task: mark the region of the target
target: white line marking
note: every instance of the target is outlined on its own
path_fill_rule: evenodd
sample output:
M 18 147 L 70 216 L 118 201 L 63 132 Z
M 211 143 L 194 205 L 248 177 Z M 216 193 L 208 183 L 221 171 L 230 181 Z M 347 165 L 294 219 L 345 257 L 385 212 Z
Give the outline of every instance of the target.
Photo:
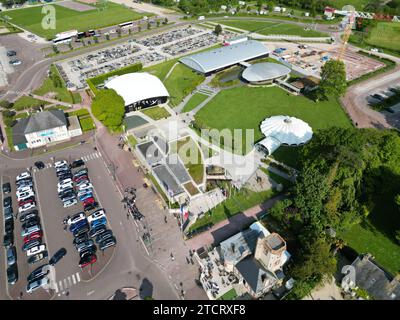
M 55 290 L 57 294 L 59 291 L 58 287 L 57 282 L 54 282 Z
M 67 279 L 63 279 L 64 285 L 64 287 L 66 290 L 68 286 Z
M 72 281 L 70 276 L 68 276 L 67 280 L 68 278 L 68 286 L 70 287 L 72 285 Z
M 62 281 L 59 281 L 59 285 L 60 291 L 63 290 L 63 286 Z
M 76 283 L 75 275 L 73 273 L 72 278 L 73 284 L 77 284 Z
M 77 281 L 78 282 L 80 282 L 80 276 L 79 272 L 76 273 Z

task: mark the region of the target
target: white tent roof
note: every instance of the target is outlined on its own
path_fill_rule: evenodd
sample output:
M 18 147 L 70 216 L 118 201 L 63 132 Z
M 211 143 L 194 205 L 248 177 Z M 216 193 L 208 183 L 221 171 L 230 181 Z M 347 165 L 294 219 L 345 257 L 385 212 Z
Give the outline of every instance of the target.
M 241 76 L 246 80 L 250 82 L 255 82 L 271 80 L 285 76 L 291 72 L 289 68 L 281 64 L 275 63 L 266 62 L 264 63 L 257 63 L 252 65 L 244 70 Z
M 126 106 L 127 106 L 139 101 L 151 98 L 169 96 L 169 94 L 160 79 L 155 76 L 148 73 L 130 73 L 115 77 L 105 83 L 105 87 L 110 89 L 114 89 L 123 99 Z
M 259 144 L 263 145 L 267 149 L 270 154 L 276 150 L 280 145 L 284 145 L 295 146 L 301 145 L 309 141 L 312 137 L 313 132 L 311 127 L 305 122 L 299 119 L 293 117 L 287 116 L 274 116 L 264 120 L 261 124 L 260 128 L 262 132 L 266 137 Z

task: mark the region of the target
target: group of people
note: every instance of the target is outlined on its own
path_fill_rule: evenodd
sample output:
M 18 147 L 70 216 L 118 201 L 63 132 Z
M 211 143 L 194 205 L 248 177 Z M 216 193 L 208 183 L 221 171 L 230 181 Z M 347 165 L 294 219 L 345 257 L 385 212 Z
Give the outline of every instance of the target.
M 123 200 L 121 201 L 125 202 L 124 207 L 128 210 L 127 217 L 129 220 L 129 215 L 132 215 L 134 219 L 141 221 L 144 217 L 144 215 L 140 212 L 136 206 L 135 201 L 136 203 L 136 188 L 130 187 L 132 188 L 126 188 L 125 191 L 125 195 Z

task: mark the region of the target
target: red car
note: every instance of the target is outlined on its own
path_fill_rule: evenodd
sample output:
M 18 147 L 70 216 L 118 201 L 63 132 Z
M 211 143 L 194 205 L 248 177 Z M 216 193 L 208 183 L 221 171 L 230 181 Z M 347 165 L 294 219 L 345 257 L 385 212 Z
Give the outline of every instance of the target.
M 84 207 L 88 205 L 89 204 L 93 204 L 95 203 L 95 199 L 93 197 L 89 197 L 91 198 L 88 198 L 83 201 L 83 205 Z
M 74 182 L 78 182 L 83 180 L 87 180 L 89 179 L 87 175 L 81 175 L 83 176 L 74 177 Z
M 32 197 L 33 198 L 24 199 L 26 200 L 21 200 L 18 202 L 18 206 L 20 207 L 26 204 L 30 203 L 34 203 L 35 201 L 36 200 Z
M 40 239 L 42 237 L 43 233 L 42 231 L 39 231 L 35 232 L 24 237 L 23 240 L 24 243 L 30 242 L 32 240 L 36 239 Z
M 96 262 L 97 260 L 97 256 L 94 254 L 90 254 L 92 255 L 86 255 L 81 258 L 79 262 L 79 267 L 82 268 L 83 268 L 87 266 Z

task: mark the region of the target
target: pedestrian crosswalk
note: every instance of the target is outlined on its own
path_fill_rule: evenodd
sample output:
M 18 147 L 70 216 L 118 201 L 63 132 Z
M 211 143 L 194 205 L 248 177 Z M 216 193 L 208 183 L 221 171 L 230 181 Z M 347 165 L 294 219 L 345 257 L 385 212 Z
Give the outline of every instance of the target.
M 60 296 L 66 293 L 70 288 L 72 286 L 80 282 L 81 281 L 80 274 L 81 273 L 77 272 L 76 273 L 69 276 L 61 280 L 54 282 L 54 289 L 58 296 Z
M 92 153 L 84 156 L 80 158 L 86 162 L 96 159 L 101 157 L 101 153 L 97 151 L 97 152 Z M 49 163 L 45 163 L 45 168 L 41 169 L 41 171 L 48 169 L 53 168 L 53 163 L 51 162 Z M 40 170 L 35 167 L 32 168 L 33 172 L 39 172 Z M 72 159 L 75 160 L 77 159 Z

